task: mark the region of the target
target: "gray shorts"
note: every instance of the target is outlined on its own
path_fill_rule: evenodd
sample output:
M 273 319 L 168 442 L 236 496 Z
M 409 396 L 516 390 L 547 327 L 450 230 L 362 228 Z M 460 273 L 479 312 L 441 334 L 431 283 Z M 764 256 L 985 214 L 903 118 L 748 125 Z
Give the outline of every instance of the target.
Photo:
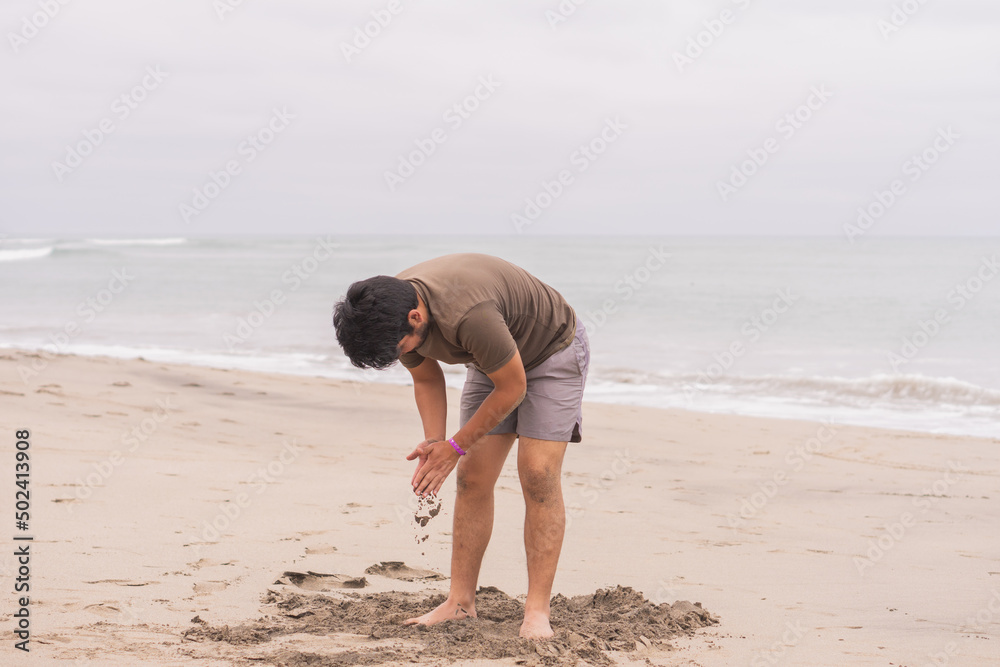
M 526 373 L 527 389 L 525 399 L 497 427 L 490 431 L 490 435 L 513 433 L 531 438 L 561 442 L 582 442 L 582 400 L 590 359 L 589 340 L 581 318 L 577 317 L 576 334 L 571 344 Z M 465 425 L 494 388 L 494 384 L 487 375 L 468 363 L 468 371 L 461 398 L 460 425 Z

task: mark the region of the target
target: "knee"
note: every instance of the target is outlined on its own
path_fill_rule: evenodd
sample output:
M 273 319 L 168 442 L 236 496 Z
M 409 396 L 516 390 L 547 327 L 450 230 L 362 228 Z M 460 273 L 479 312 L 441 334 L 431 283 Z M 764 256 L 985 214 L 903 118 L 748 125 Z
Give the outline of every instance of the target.
M 539 465 L 528 465 L 518 470 L 523 493 L 526 499 L 539 504 L 548 504 L 561 501 L 561 476 L 558 468 Z
M 495 481 L 479 473 L 466 469 L 460 465 L 457 470 L 456 479 L 457 489 L 458 493 L 473 495 L 479 495 L 492 493 Z

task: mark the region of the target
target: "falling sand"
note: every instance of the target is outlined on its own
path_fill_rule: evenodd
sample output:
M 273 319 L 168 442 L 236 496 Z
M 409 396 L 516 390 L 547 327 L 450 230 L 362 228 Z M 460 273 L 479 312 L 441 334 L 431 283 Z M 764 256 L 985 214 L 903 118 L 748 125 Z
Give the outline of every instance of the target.
M 194 627 L 185 632 L 186 640 L 204 643 L 216 642 L 259 649 L 252 658 L 256 663 L 293 667 L 308 666 L 376 665 L 392 661 L 460 661 L 478 659 L 518 658 L 518 663 L 531 665 L 614 664 L 614 653 L 669 648 L 668 640 L 719 622 L 697 603 L 652 604 L 632 588 L 621 586 L 571 598 L 558 595 L 552 599 L 552 626 L 556 633 L 552 640 L 536 642 L 517 637 L 523 614 L 523 603 L 492 587 L 480 588 L 477 594 L 477 619 L 453 620 L 431 627 L 401 625 L 404 620 L 420 614 L 444 601 L 444 596 L 393 591 L 366 595 L 340 591 L 333 596 L 271 590 L 262 598 L 271 615 L 237 627 L 214 627 L 196 618 Z M 268 651 L 269 642 L 293 634 L 328 636 L 343 633 L 368 638 L 347 649 L 323 654 L 277 646 Z
M 434 495 L 419 496 L 418 505 L 414 513 L 414 518 L 415 540 L 420 545 L 429 538 L 430 533 L 425 529 L 429 522 L 441 512 L 442 508 L 442 500 Z M 424 551 L 421 555 L 426 555 Z

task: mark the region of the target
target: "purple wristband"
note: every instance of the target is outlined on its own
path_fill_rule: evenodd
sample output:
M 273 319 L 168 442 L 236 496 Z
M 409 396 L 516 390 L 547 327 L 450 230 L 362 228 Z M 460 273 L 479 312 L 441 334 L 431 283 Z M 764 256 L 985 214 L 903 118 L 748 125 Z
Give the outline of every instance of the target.
M 466 452 L 459 447 L 453 438 L 449 438 L 448 441 L 457 453 L 462 456 L 466 455 Z

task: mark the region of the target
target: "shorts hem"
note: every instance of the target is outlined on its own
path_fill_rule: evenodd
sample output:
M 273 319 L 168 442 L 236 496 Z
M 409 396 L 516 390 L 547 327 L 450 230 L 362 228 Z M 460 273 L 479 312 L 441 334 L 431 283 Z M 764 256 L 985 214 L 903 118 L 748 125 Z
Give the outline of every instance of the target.
M 569 433 L 561 434 L 555 436 L 547 435 L 536 435 L 529 433 L 522 433 L 515 429 L 516 435 L 535 439 L 556 442 L 565 442 L 572 444 L 582 442 L 582 426 L 578 421 L 573 427 Z M 574 440 L 575 435 L 577 439 Z

